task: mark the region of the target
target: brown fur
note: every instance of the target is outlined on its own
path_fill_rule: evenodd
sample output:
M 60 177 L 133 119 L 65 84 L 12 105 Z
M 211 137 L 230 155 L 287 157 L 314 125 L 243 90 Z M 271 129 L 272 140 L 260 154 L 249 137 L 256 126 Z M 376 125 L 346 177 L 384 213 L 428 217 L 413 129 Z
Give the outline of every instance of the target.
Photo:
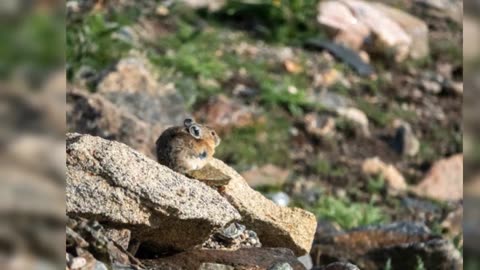
M 214 130 L 210 127 L 194 123 L 201 129 L 201 137 L 198 139 L 192 136 L 189 132 L 187 127 L 183 126 L 177 126 L 166 129 L 156 141 L 156 150 L 158 162 L 178 172 L 183 173 L 200 169 L 208 163 L 214 155 L 216 146 L 220 143 L 220 139 Z M 204 152 L 206 153 L 206 157 L 201 159 L 200 155 Z

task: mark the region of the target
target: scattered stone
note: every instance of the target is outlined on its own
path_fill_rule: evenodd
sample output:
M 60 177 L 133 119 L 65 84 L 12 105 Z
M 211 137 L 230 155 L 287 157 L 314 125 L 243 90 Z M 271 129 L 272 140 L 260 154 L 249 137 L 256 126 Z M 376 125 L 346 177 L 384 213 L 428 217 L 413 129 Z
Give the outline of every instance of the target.
M 215 229 L 220 228 L 233 221 L 241 218 L 238 212 L 223 198 L 213 189 L 197 181 L 176 173 L 128 147 L 123 144 L 87 135 L 67 134 L 67 171 L 66 192 L 67 214 L 71 216 L 94 218 L 101 222 L 107 222 L 116 228 L 128 228 L 131 232 L 131 237 L 144 243 L 146 248 L 159 251 L 172 249 L 185 249 L 203 243 Z
M 372 38 L 376 39 L 371 42 L 373 50 L 386 52 L 393 51 L 395 54 L 395 59 L 399 62 L 404 60 L 409 56 L 414 59 L 420 59 L 429 55 L 428 37 L 428 27 L 426 23 L 419 19 L 403 11 L 381 3 L 356 0 L 340 0 L 338 1 L 320 1 L 318 8 L 318 15 L 317 19 L 319 23 L 333 30 L 334 40 L 338 43 L 342 44 L 354 50 L 359 51 L 366 46 L 366 41 Z
M 220 231 L 220 232 L 216 234 L 219 239 L 229 242 L 231 242 L 236 238 L 243 234 L 246 228 L 245 226 L 234 222 L 227 227 L 221 230 Z
M 260 167 L 255 167 L 241 174 L 242 176 L 252 188 L 258 187 L 265 186 L 282 186 L 286 181 L 289 175 L 289 171 L 281 168 L 272 164 L 267 164 Z
M 309 270 L 313 268 L 313 264 L 312 259 L 309 253 L 305 255 L 300 257 L 298 257 L 298 259 L 304 266 L 307 270 Z
M 281 206 L 285 207 L 289 205 L 290 201 L 290 197 L 284 192 L 277 192 L 275 193 L 267 194 L 268 199 L 269 198 L 278 205 Z
M 417 139 L 412 130 L 411 125 L 401 120 L 397 120 L 392 124 L 396 129 L 395 136 L 393 140 L 393 147 L 399 154 L 407 156 L 414 156 L 418 153 L 420 146 L 419 140 Z
M 318 11 L 317 21 L 321 24 L 340 31 L 335 37 L 335 41 L 353 49 L 358 50 L 362 47 L 365 40 L 370 34 L 370 30 L 369 27 L 357 19 L 349 8 L 344 4 L 339 1 L 321 1 L 318 7 L 319 13 Z
M 309 113 L 305 115 L 303 120 L 305 125 L 306 131 L 310 134 L 318 138 L 321 138 L 333 136 L 335 131 L 335 122 L 334 118 L 324 115 L 320 115 L 317 113 Z
M 223 264 L 213 263 L 202 263 L 198 269 L 199 270 L 235 270 L 235 268 L 231 266 Z
M 301 65 L 294 61 L 289 59 L 288 59 L 284 61 L 284 66 L 286 70 L 290 73 L 295 74 L 297 74 L 303 71 L 303 69 Z
M 441 219 L 443 215 L 442 209 L 439 205 L 434 203 L 429 200 L 419 198 L 411 197 L 403 197 L 402 200 L 402 204 L 408 211 L 413 220 L 427 224 L 430 224 Z
M 352 107 L 349 107 L 345 108 L 337 108 L 337 110 L 336 110 L 339 115 L 356 124 L 360 127 L 362 132 L 364 136 L 368 137 L 370 136 L 369 123 L 368 118 L 364 112 L 356 108 Z
M 114 242 L 106 235 L 103 227 L 97 221 L 90 221 L 80 218 L 68 219 L 66 230 L 66 245 L 67 255 L 70 259 L 66 262 L 70 269 L 115 269 L 121 266 L 131 269 L 143 269 L 142 263 L 131 255 L 122 247 Z M 105 264 L 109 265 L 108 268 Z
M 423 59 L 429 55 L 429 35 L 428 26 L 425 22 L 420 19 L 409 14 L 399 9 L 393 8 L 385 4 L 378 2 L 373 2 L 372 5 L 391 19 L 401 26 L 401 27 L 411 39 L 411 43 L 409 49 L 409 54 L 410 58 L 415 59 Z
M 119 230 L 111 228 L 107 228 L 106 230 L 105 228 L 105 236 L 116 243 L 120 246 L 125 250 L 127 250 L 129 246 L 131 235 L 131 231 L 127 229 L 121 229 Z
M 304 266 L 297 260 L 292 251 L 284 248 L 243 248 L 233 252 L 226 250 L 193 250 L 184 252 L 165 258 L 146 261 L 144 263 L 149 267 L 161 265 L 166 269 L 170 269 L 169 267 L 176 269 L 198 269 L 203 263 L 211 263 L 235 266 L 235 269 L 244 269 L 267 270 L 274 264 L 279 262 L 284 263 L 288 263 L 293 270 L 305 270 Z
M 433 235 L 425 225 L 417 223 L 400 222 L 387 225 L 371 226 L 351 230 L 346 232 L 329 235 L 323 235 L 316 239 L 311 252 L 315 265 L 321 265 L 324 260 L 339 260 L 351 262 L 355 264 L 361 269 L 383 269 L 389 259 L 393 269 L 414 269 L 417 265 L 417 258 L 420 257 L 424 263 L 425 269 L 461 269 L 463 262 L 460 252 L 456 249 L 452 243 Z
M 195 9 L 208 9 L 209 12 L 214 12 L 219 10 L 223 7 L 225 6 L 226 2 L 225 0 L 184 0 L 180 1 L 183 2 L 188 6 Z
M 208 124 L 218 132 L 227 130 L 234 127 L 236 128 L 243 127 L 253 124 L 254 120 L 254 113 L 253 108 L 245 106 L 238 101 L 230 99 L 224 95 L 220 95 L 212 98 L 203 106 L 199 109 L 195 115 L 197 120 Z
M 240 213 L 244 224 L 249 228 L 256 232 L 261 240 L 264 247 L 285 247 L 291 249 L 296 255 L 300 256 L 309 252 L 316 228 L 316 219 L 313 214 L 302 209 L 281 207 L 249 187 L 247 183 L 239 174 L 219 160 L 215 159 L 210 164 L 217 168 L 227 175 L 231 177 L 230 183 L 224 187 L 222 194 Z
M 463 154 L 458 154 L 435 162 L 423 180 L 419 184 L 411 189 L 419 196 L 423 196 L 442 201 L 457 201 L 463 199 Z
M 346 262 L 335 262 L 330 264 L 329 264 L 326 266 L 319 269 L 320 270 L 359 270 L 359 269 L 356 265 Z
M 391 188 L 396 191 L 404 191 L 408 188 L 405 179 L 401 174 L 393 165 L 387 164 L 382 161 L 377 157 L 373 157 L 375 158 L 370 158 L 365 160 L 362 165 L 362 169 L 363 173 L 370 176 L 373 175 L 382 175 L 383 177 Z
M 335 112 L 337 108 L 341 108 L 352 107 L 355 103 L 350 99 L 342 95 L 333 92 L 327 91 L 321 91 L 312 93 L 310 97 L 308 98 L 323 108 L 330 111 Z
M 417 6 L 425 8 L 428 13 L 433 16 L 437 16 L 443 18 L 449 18 L 453 21 L 459 24 L 462 24 L 463 14 L 463 0 L 416 0 L 414 1 Z
M 352 67 L 360 76 L 364 76 L 366 77 L 370 76 L 374 74 L 374 70 L 372 66 L 365 62 L 363 60 L 356 52 L 342 45 L 336 44 L 328 41 L 317 39 L 312 39 L 307 41 L 306 45 L 311 48 L 323 50 L 326 50 L 332 54 L 343 62 Z
M 423 79 L 422 79 L 420 83 L 421 88 L 426 91 L 433 94 L 437 94 L 441 93 L 442 89 L 442 85 L 438 82 L 433 80 Z
M 293 270 L 292 266 L 289 263 L 285 262 L 279 262 L 272 265 L 272 266 L 267 269 L 269 270 Z

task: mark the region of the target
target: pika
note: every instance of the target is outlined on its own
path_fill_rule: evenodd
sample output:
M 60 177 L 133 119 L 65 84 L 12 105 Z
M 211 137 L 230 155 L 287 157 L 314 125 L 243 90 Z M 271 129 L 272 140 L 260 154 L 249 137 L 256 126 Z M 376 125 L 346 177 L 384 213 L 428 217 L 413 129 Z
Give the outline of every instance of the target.
M 157 158 L 159 163 L 168 167 L 173 170 L 183 174 L 187 174 L 192 171 L 199 170 L 206 166 L 212 158 L 215 152 L 215 148 L 220 144 L 221 139 L 213 129 L 207 126 L 196 123 L 193 119 L 188 118 L 184 120 L 183 126 L 177 126 L 171 127 L 162 132 L 156 142 L 156 148 Z

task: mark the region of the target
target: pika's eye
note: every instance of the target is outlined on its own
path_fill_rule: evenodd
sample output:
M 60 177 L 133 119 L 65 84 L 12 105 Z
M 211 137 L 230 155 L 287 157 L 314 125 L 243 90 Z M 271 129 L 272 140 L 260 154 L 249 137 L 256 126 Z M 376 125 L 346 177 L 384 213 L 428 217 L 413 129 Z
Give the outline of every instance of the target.
M 211 131 L 211 135 L 214 136 L 216 135 L 215 131 Z
M 186 118 L 184 121 L 184 126 L 188 128 L 189 127 L 194 123 L 194 120 L 190 118 Z
M 192 136 L 197 139 L 200 139 L 201 135 L 201 129 L 196 125 L 194 124 L 189 127 L 189 131 Z

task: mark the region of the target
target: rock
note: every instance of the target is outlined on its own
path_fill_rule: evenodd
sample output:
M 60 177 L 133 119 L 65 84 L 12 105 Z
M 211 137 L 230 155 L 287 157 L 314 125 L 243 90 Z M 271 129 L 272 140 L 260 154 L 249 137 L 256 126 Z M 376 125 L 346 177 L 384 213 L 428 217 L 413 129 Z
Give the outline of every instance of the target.
M 235 270 L 235 268 L 231 266 L 223 264 L 211 263 L 202 263 L 198 269 L 199 270 Z
M 327 266 L 320 268 L 320 270 L 359 270 L 359 269 L 356 265 L 346 262 L 335 262 L 333 263 L 327 265 Z
M 101 222 L 105 222 L 116 228 L 128 228 L 131 232 L 131 237 L 143 242 L 145 248 L 151 250 L 187 249 L 204 242 L 215 229 L 221 228 L 233 221 L 241 218 L 238 212 L 223 198 L 213 189 L 198 181 L 176 173 L 141 154 L 123 144 L 88 135 L 67 134 L 67 170 L 66 195 L 67 215 L 72 216 L 94 218 Z
M 322 138 L 334 135 L 335 129 L 335 121 L 333 117 L 326 116 L 324 115 L 320 115 L 316 113 L 309 113 L 304 116 L 303 122 L 304 121 L 306 131 L 310 134 L 318 138 Z
M 442 201 L 455 201 L 463 199 L 463 154 L 457 154 L 448 158 L 440 160 L 434 163 L 425 177 L 420 183 L 412 188 L 412 191 L 419 195 Z
M 344 108 L 337 108 L 337 113 L 342 117 L 356 124 L 360 127 L 363 134 L 363 135 L 368 137 L 370 136 L 369 123 L 368 119 L 365 113 L 362 111 L 356 108 L 352 107 L 348 107 Z
M 225 0 L 182 0 L 180 1 L 184 3 L 188 6 L 195 9 L 202 9 L 206 8 L 210 12 L 214 12 L 219 10 L 223 7 L 225 6 L 226 2 Z
M 441 84 L 435 81 L 429 80 L 425 80 L 425 79 L 420 82 L 420 87 L 421 85 L 422 89 L 430 93 L 434 94 L 438 94 L 442 91 L 442 87 Z
M 261 247 L 262 245 L 259 238 L 255 232 L 251 230 L 247 230 L 245 226 L 241 224 L 237 223 L 232 223 L 227 227 L 217 232 L 208 239 L 202 246 L 202 248 L 219 250 L 222 249 L 233 250 L 237 250 L 243 248 Z
M 323 91 L 316 93 L 318 92 L 312 93 L 312 95 L 308 98 L 323 108 L 330 111 L 335 112 L 337 108 L 341 108 L 352 107 L 354 104 L 352 100 L 342 95 L 333 92 L 327 91 Z
M 80 218 L 68 219 L 66 230 L 66 247 L 68 260 L 67 265 L 70 269 L 117 269 L 118 266 L 126 267 L 126 269 L 134 269 L 143 268 L 142 263 L 131 255 L 123 248 L 112 241 L 106 235 L 103 227 L 95 221 L 90 221 Z M 109 266 L 108 268 L 105 264 Z
M 362 47 L 365 40 L 370 34 L 371 32 L 368 26 L 363 23 L 362 21 L 358 20 L 349 8 L 349 7 L 339 1 L 320 1 L 318 8 L 318 14 L 317 19 L 320 24 L 324 25 L 336 30 L 340 31 L 335 37 L 335 41 L 353 49 L 358 50 Z
M 227 175 L 231 177 L 230 183 L 224 187 L 222 194 L 240 213 L 244 224 L 257 233 L 264 247 L 284 247 L 293 250 L 296 255 L 300 256 L 309 252 L 316 228 L 316 219 L 314 215 L 302 209 L 281 207 L 277 205 L 249 187 L 246 181 L 236 172 L 221 161 L 214 158 L 211 165 L 217 168 Z
M 312 259 L 310 255 L 311 254 L 307 254 L 300 257 L 298 257 L 298 259 L 304 266 L 307 270 L 308 270 L 312 269 L 313 265 Z
M 123 111 L 99 94 L 90 94 L 85 91 L 70 88 L 67 92 L 67 115 L 68 131 L 99 136 L 106 139 L 120 141 L 141 152 L 153 158 L 155 157 L 155 142 L 157 135 L 151 130 L 149 125 L 130 113 Z
M 293 270 L 292 266 L 288 263 L 284 262 L 278 262 L 280 263 L 276 263 L 272 265 L 272 266 L 267 269 L 269 270 Z
M 400 120 L 396 120 L 393 125 L 396 129 L 395 136 L 392 143 L 394 148 L 399 154 L 407 156 L 414 156 L 418 153 L 420 146 L 419 141 L 414 134 L 410 125 L 410 124 Z
M 379 2 L 373 2 L 372 5 L 391 19 L 401 26 L 401 27 L 411 39 L 411 44 L 409 50 L 409 54 L 410 58 L 415 59 L 423 59 L 429 55 L 429 36 L 428 25 L 422 20 L 403 11 Z
M 127 229 L 121 229 L 119 230 L 111 228 L 107 228 L 106 230 L 105 228 L 105 236 L 109 238 L 111 240 L 115 242 L 124 249 L 127 250 L 129 246 L 131 235 L 131 231 Z
M 112 71 L 105 75 L 97 87 L 97 91 L 111 102 L 121 109 L 134 115 L 139 119 L 153 126 L 157 126 L 157 133 L 167 127 L 183 121 L 188 116 L 183 98 L 178 92 L 172 84 L 160 85 L 156 75 L 146 59 L 139 57 L 131 57 L 120 60 Z
M 275 192 L 277 193 L 273 193 L 267 194 L 267 198 L 268 197 L 274 202 L 278 205 L 283 206 L 288 206 L 290 202 L 290 197 L 284 192 Z
M 355 264 L 361 269 L 383 269 L 389 259 L 391 261 L 392 269 L 415 269 L 417 262 L 417 257 L 421 258 L 426 269 L 460 269 L 463 262 L 459 251 L 449 242 L 433 235 L 427 227 L 421 224 L 415 223 L 400 222 L 387 225 L 370 226 L 332 235 L 324 235 L 319 237 L 314 243 L 311 254 L 315 265 L 321 265 L 323 260 L 339 260 L 351 262 Z
M 459 205 L 456 209 L 449 213 L 448 214 L 446 218 L 442 221 L 441 225 L 443 229 L 445 229 L 452 238 L 463 234 L 463 205 Z
M 437 16 L 443 18 L 449 18 L 453 21 L 459 24 L 462 24 L 463 14 L 463 0 L 414 0 L 415 4 L 420 7 L 424 7 L 430 15 Z
M 244 232 L 246 227 L 243 225 L 236 223 L 232 223 L 227 227 L 223 229 L 217 234 L 220 239 L 230 242 L 239 237 Z
M 327 22 L 326 25 L 340 31 L 340 39 L 353 40 L 355 41 L 361 39 L 363 46 L 363 41 L 372 34 L 383 48 L 393 49 L 395 53 L 397 61 L 403 61 L 408 55 L 412 41 L 410 37 L 399 24 L 385 14 L 377 9 L 373 4 L 359 0 L 341 0 L 325 5 L 322 1 L 319 5 L 319 19 L 320 23 Z M 358 41 L 352 44 L 358 45 Z
M 369 77 L 374 75 L 374 68 L 363 60 L 360 55 L 351 49 L 340 44 L 333 43 L 322 39 L 311 39 L 306 42 L 307 47 L 323 50 L 326 50 L 339 59 L 354 69 L 360 76 Z
M 288 263 L 292 269 L 299 270 L 303 270 L 305 269 L 290 250 L 283 248 L 248 248 L 235 251 L 235 252 L 223 250 L 193 250 L 184 252 L 165 258 L 153 260 L 146 262 L 147 266 L 163 265 L 165 269 L 171 269 L 167 267 L 173 267 L 173 269 L 198 269 L 202 264 L 209 263 L 228 265 L 235 266 L 235 269 L 250 269 L 267 270 L 275 264 L 278 263 Z
M 373 157 L 375 158 L 370 158 L 365 160 L 362 165 L 362 170 L 364 174 L 369 175 L 378 175 L 378 174 L 382 175 L 385 180 L 391 188 L 397 191 L 404 191 L 408 188 L 406 182 L 404 178 L 393 165 L 386 164 L 377 157 Z
M 244 105 L 237 100 L 233 100 L 224 95 L 220 95 L 211 98 L 206 104 L 199 109 L 195 115 L 198 121 L 206 123 L 216 130 L 218 132 L 228 130 L 235 127 L 236 128 L 248 126 L 254 123 L 254 115 L 253 108 Z
M 289 171 L 276 166 L 271 164 L 268 164 L 261 167 L 255 167 L 241 174 L 242 176 L 252 188 L 258 187 L 265 186 L 282 186 L 286 181 L 289 175 Z

